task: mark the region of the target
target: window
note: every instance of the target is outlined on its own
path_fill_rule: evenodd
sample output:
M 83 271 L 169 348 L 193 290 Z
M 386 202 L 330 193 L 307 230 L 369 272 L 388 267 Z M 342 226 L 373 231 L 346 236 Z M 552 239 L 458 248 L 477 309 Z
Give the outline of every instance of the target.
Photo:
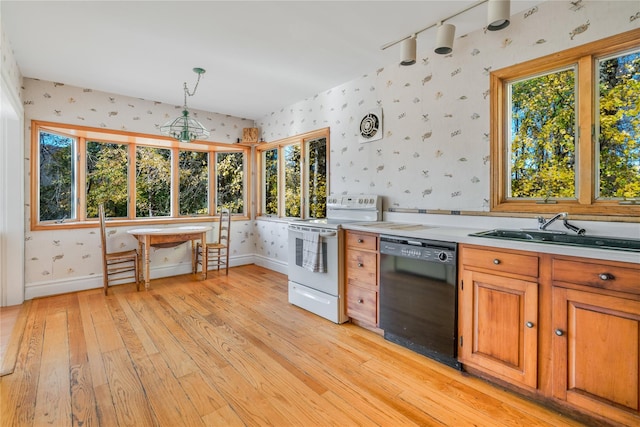
M 143 146 L 136 146 L 136 153 L 135 172 L 136 200 L 135 204 L 136 210 L 136 217 L 141 218 L 164 217 L 171 216 L 171 150 L 163 148 L 159 148 Z
M 178 167 L 179 171 L 179 197 L 180 215 L 200 215 L 208 213 L 209 185 L 209 156 L 207 152 L 189 151 L 180 150 L 179 155 Z M 238 153 L 242 158 L 242 153 Z
M 640 68 L 640 45 L 634 31 L 493 72 L 491 76 L 491 132 L 492 176 L 491 209 L 495 211 L 544 213 L 566 211 L 575 214 L 637 215 L 640 207 Z
M 38 195 L 40 218 L 44 221 L 72 219 L 76 218 L 74 177 L 76 173 L 75 162 L 76 155 L 75 150 L 77 140 L 70 136 L 43 131 L 39 135 L 39 170 L 40 182 Z
M 93 141 L 86 141 L 86 218 L 98 218 L 98 205 L 103 202 L 105 209 L 105 213 L 111 217 L 128 217 L 129 198 L 128 187 L 128 148 L 127 144 L 108 143 Z
M 234 215 L 246 215 L 248 191 L 246 180 L 250 148 L 237 145 L 209 143 L 205 145 L 196 143 L 182 143 L 164 138 L 33 121 L 32 126 L 32 208 L 31 217 L 32 229 L 51 227 L 77 227 L 86 221 L 94 222 L 98 214 L 98 204 L 104 204 L 107 217 L 124 220 L 199 218 L 215 215 L 218 206 L 229 207 Z
M 216 153 L 217 185 L 217 205 L 221 207 L 229 209 L 230 213 L 235 214 L 244 212 L 244 199 L 243 194 L 244 170 L 243 153 L 220 153 Z
M 260 165 L 260 214 L 292 218 L 324 218 L 326 214 L 326 198 L 328 194 L 327 182 L 328 176 L 328 146 L 329 128 L 319 130 L 258 146 L 258 156 Z

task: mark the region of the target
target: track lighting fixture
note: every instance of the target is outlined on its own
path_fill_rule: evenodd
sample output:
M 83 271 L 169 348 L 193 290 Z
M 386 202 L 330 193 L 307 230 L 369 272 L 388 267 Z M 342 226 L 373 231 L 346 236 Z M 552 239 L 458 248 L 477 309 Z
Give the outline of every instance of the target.
M 483 4 L 488 3 L 488 23 L 486 28 L 491 31 L 499 30 L 507 27 L 510 22 L 510 0 L 479 0 L 479 1 L 463 9 L 448 17 L 442 19 L 434 23 L 398 40 L 390 42 L 380 47 L 380 49 L 384 50 L 397 44 L 401 44 L 401 65 L 411 65 L 415 63 L 416 53 L 416 43 L 417 35 L 431 28 L 437 27 L 437 40 L 435 52 L 439 54 L 447 54 L 452 52 L 453 42 L 455 35 L 455 26 L 452 24 L 443 24 L 443 23 Z
M 510 0 L 488 0 L 488 21 L 487 30 L 493 31 L 500 30 L 507 27 L 510 22 Z
M 415 64 L 416 60 L 416 37 L 417 36 L 413 35 L 406 39 L 401 42 L 401 58 L 400 65 L 407 66 Z
M 443 23 L 438 26 L 436 42 L 435 53 L 440 54 L 448 54 L 452 52 L 452 50 L 455 34 L 455 25 Z

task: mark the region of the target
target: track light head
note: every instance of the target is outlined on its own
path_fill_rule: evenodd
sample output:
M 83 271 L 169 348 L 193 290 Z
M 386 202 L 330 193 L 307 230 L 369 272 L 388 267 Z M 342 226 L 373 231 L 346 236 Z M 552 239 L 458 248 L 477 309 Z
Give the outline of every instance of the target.
M 455 36 L 455 26 L 452 24 L 445 24 L 438 25 L 435 53 L 440 54 L 448 54 L 452 52 L 453 44 Z
M 488 0 L 488 22 L 487 29 L 491 31 L 495 31 L 500 30 L 507 27 L 510 23 L 510 0 Z
M 416 37 L 417 36 L 413 35 L 406 39 L 401 42 L 401 58 L 400 65 L 407 66 L 415 64 L 416 60 Z

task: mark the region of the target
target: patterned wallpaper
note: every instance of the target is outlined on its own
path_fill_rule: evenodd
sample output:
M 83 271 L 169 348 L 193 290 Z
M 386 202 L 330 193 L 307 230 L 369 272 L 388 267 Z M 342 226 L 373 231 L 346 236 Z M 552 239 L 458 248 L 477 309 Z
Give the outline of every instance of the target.
M 481 30 L 456 37 L 452 54 L 442 56 L 433 53 L 429 33 L 418 35 L 417 64 L 407 67 L 390 64 L 361 77 L 272 113 L 257 121 L 265 140 L 270 141 L 328 126 L 331 130 L 330 191 L 335 194 L 356 193 L 376 193 L 384 196 L 384 209 L 395 208 L 488 211 L 490 185 L 489 142 L 489 73 L 494 70 L 640 27 L 640 7 L 638 1 L 549 1 L 512 17 L 510 26 L 501 31 L 492 32 Z M 383 139 L 361 144 L 358 140 L 359 122 L 366 112 L 379 107 L 383 109 Z M 281 225 L 275 223 L 261 234 L 255 251 L 264 254 L 282 246 L 287 236 L 277 232 Z M 279 240 L 271 241 L 270 236 L 278 236 Z
M 385 209 L 396 207 L 407 208 L 488 211 L 489 187 L 489 73 L 494 70 L 639 27 L 640 19 L 633 19 L 640 9 L 639 3 L 631 1 L 555 1 L 543 3 L 513 18 L 511 25 L 502 31 L 479 31 L 456 37 L 453 53 L 444 56 L 433 53 L 430 40 L 426 40 L 428 33 L 418 36 L 417 64 L 407 67 L 391 64 L 377 69 L 366 75 L 268 115 L 257 122 L 265 139 L 269 141 L 327 126 L 331 127 L 331 174 L 330 187 L 332 193 L 377 193 L 385 196 Z M 380 106 L 383 111 L 383 140 L 359 144 L 357 133 L 360 121 L 366 112 Z
M 56 83 L 31 79 L 23 79 L 23 98 L 25 113 L 25 154 L 25 171 L 30 171 L 29 154 L 30 123 L 32 119 L 101 128 L 160 135 L 158 127 L 179 114 L 181 107 Z M 27 298 L 47 292 L 46 287 L 77 282 L 78 287 L 82 287 L 82 281 L 88 277 L 101 274 L 100 240 L 97 228 L 90 229 L 26 232 L 25 254 Z M 211 130 L 210 141 L 232 143 L 241 136 L 242 128 L 253 127 L 253 121 L 235 117 L 195 110 L 189 111 Z M 152 249 L 151 264 L 157 275 L 167 275 L 176 270 L 184 273 L 189 271 L 191 260 L 190 246 L 186 244 L 169 249 Z M 251 222 L 234 222 L 232 226 L 231 257 L 239 257 L 253 253 Z M 109 251 L 132 249 L 137 246 L 136 240 L 126 233 L 127 227 L 109 227 L 108 232 Z M 30 210 L 28 204 L 25 208 L 26 225 L 30 223 Z M 29 190 L 27 186 L 25 200 L 29 203 Z M 213 239 L 213 233 L 208 238 Z

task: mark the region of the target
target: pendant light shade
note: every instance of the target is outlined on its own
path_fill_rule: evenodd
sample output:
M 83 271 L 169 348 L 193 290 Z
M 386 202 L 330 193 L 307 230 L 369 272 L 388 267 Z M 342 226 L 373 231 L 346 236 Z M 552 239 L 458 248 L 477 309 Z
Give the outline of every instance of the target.
M 193 96 L 197 89 L 200 78 L 206 71 L 201 68 L 194 68 L 193 70 L 198 76 L 193 92 L 189 92 L 186 82 L 184 84 L 184 105 L 181 117 L 169 121 L 160 127 L 160 132 L 171 137 L 181 142 L 191 142 L 198 139 L 205 139 L 209 137 L 210 133 L 205 127 L 194 118 L 189 116 L 187 105 L 187 96 Z
M 448 54 L 452 52 L 453 45 L 455 34 L 455 26 L 451 24 L 445 24 L 438 25 L 435 53 L 440 54 Z
M 400 65 L 407 66 L 415 64 L 416 60 L 416 36 L 414 35 L 402 41 L 401 46 L 401 58 Z
M 510 23 L 510 0 L 488 0 L 488 24 L 487 29 L 491 31 L 495 31 L 500 30 L 507 27 Z
M 164 134 L 172 137 L 181 142 L 191 142 L 195 140 L 209 138 L 210 133 L 203 125 L 189 115 L 188 109 L 184 109 L 181 116 L 167 123 L 160 127 L 160 131 Z

